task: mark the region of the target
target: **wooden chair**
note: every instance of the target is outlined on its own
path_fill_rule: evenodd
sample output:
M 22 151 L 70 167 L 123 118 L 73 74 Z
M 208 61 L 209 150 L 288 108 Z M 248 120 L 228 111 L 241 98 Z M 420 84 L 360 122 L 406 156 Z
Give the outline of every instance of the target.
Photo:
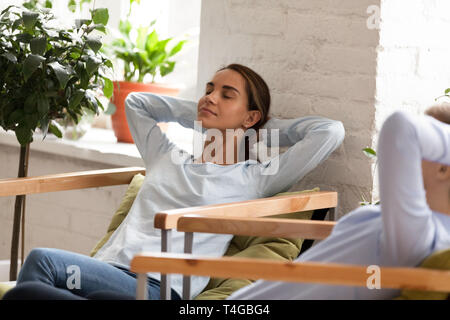
M 142 253 L 135 256 L 131 261 L 130 270 L 138 275 L 137 299 L 146 299 L 147 272 L 158 272 L 183 274 L 183 299 L 189 299 L 190 284 L 189 279 L 191 275 L 230 278 L 245 278 L 255 280 L 262 279 L 276 281 L 316 283 L 336 285 L 361 286 L 365 287 L 371 274 L 367 266 L 350 265 L 331 263 L 303 262 L 283 262 L 270 260 L 229 257 L 216 258 L 195 256 L 191 254 L 193 232 L 201 232 L 245 235 L 319 239 L 325 239 L 331 232 L 336 222 L 299 220 L 289 221 L 283 219 L 228 217 L 203 217 L 196 215 L 188 215 L 178 219 L 178 231 L 185 231 L 185 254 L 155 253 Z M 446 271 L 416 268 L 394 267 L 380 267 L 381 288 L 406 289 L 429 291 L 450 292 L 450 271 Z
M 251 219 L 248 221 L 256 221 L 260 223 L 265 220 L 255 220 L 255 218 L 263 217 L 280 214 L 316 210 L 322 215 L 328 211 L 330 220 L 334 220 L 334 213 L 337 206 L 337 192 L 325 191 L 319 192 L 311 192 L 300 194 L 277 196 L 266 198 L 222 204 L 211 205 L 169 210 L 155 214 L 154 227 L 161 229 L 162 243 L 161 252 L 171 252 L 171 230 L 175 229 L 180 218 L 187 215 L 192 215 L 222 219 L 225 223 L 227 217 L 239 216 L 243 219 Z M 170 278 L 165 274 L 161 274 L 161 299 L 170 299 Z M 187 252 L 192 249 L 192 233 L 187 233 L 185 244 Z M 286 221 L 282 224 L 289 224 L 289 220 L 295 224 L 295 220 L 289 219 L 277 219 Z M 222 233 L 219 221 L 219 227 L 210 233 Z M 234 234 L 232 231 L 227 233 Z
M 313 192 L 301 194 L 287 195 L 232 203 L 211 205 L 169 210 L 164 211 L 156 214 L 154 223 L 155 227 L 161 229 L 161 252 L 171 252 L 171 230 L 176 228 L 179 217 L 188 214 L 222 217 L 233 216 L 237 214 L 242 217 L 261 217 L 285 213 L 314 210 L 322 210 L 329 211 L 330 219 L 334 219 L 334 211 L 337 206 L 337 192 Z M 9 196 L 33 194 L 91 188 L 125 184 L 129 184 L 135 175 L 139 173 L 145 175 L 145 168 L 137 167 L 119 168 L 55 174 L 33 177 L 0 179 L 0 196 Z M 170 290 L 170 282 L 168 277 L 163 276 L 161 282 L 161 297 L 168 297 Z

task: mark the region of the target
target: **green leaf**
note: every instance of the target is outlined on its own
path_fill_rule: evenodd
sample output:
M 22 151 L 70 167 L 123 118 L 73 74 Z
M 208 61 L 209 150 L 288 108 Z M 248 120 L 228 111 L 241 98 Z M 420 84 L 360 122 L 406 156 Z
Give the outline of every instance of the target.
M 21 109 L 16 109 L 9 115 L 8 122 L 15 124 L 19 122 L 23 119 L 24 115 L 24 111 Z
M 86 89 L 88 89 L 87 88 L 89 84 L 89 79 L 90 79 L 89 75 L 85 69 L 84 68 L 81 72 L 80 80 L 80 84 L 81 88 Z
M 18 7 L 14 5 L 9 5 L 9 6 L 5 8 L 5 9 L 0 12 L 0 16 L 2 16 L 7 12 L 13 7 Z
M 49 131 L 53 134 L 59 138 L 62 138 L 62 133 L 56 125 L 52 123 L 49 124 Z
M 67 5 L 69 10 L 74 13 L 76 10 L 76 4 L 75 0 L 69 0 L 68 5 Z
M 70 97 L 69 104 L 69 108 L 72 109 L 75 107 L 78 107 L 83 98 L 84 98 L 85 94 L 83 91 L 78 90 Z
M 99 37 L 93 36 L 87 36 L 86 38 L 86 42 L 89 47 L 96 53 L 99 51 L 102 46 L 102 42 L 101 42 Z
M 180 51 L 185 43 L 186 43 L 186 40 L 181 40 L 183 41 L 178 42 L 171 50 L 169 54 L 169 58 L 170 57 L 174 55 Z
M 42 131 L 44 136 L 43 135 L 43 140 L 44 140 L 47 134 L 49 127 L 49 121 L 48 116 L 43 116 L 40 121 L 40 125 L 41 131 Z
M 120 20 L 119 25 L 119 30 L 120 32 L 128 37 L 131 31 L 132 27 L 131 23 L 127 20 Z
M 32 31 L 38 19 L 39 15 L 39 14 L 35 12 L 25 11 L 24 11 L 22 15 L 23 22 L 25 27 L 28 31 Z
M 26 114 L 36 113 L 36 98 L 35 94 L 30 94 L 26 99 L 24 103 L 24 110 Z
M 37 100 L 37 106 L 38 112 L 41 117 L 47 115 L 50 107 L 48 98 L 45 96 L 40 96 Z
M 362 150 L 365 155 L 370 158 L 376 158 L 377 155 L 375 151 L 371 148 L 367 147 Z
M 446 95 L 450 93 L 450 88 L 449 88 L 445 90 L 445 93 Z
M 30 54 L 25 59 L 23 65 L 23 72 L 25 80 L 26 81 L 29 79 L 34 72 L 41 64 L 46 59 L 43 57 L 38 55 Z
M 75 22 L 75 26 L 78 30 L 79 29 L 84 25 L 89 25 L 91 22 L 91 20 L 87 19 L 76 19 Z
M 158 42 L 157 46 L 157 50 L 164 52 L 165 56 L 166 54 L 166 46 L 168 42 L 172 40 L 172 38 L 169 38 Z
M 10 61 L 14 63 L 17 63 L 17 59 L 15 55 L 9 52 L 7 52 L 1 55 Z
M 71 52 L 70 55 L 70 57 L 74 59 L 78 59 L 80 57 L 80 53 L 78 52 Z
M 25 145 L 31 142 L 32 142 L 32 134 L 33 134 L 32 130 L 25 125 L 21 124 L 15 130 L 15 132 L 17 139 L 21 145 Z
M 95 97 L 90 91 L 86 91 L 85 94 L 86 99 L 89 107 L 91 108 L 87 110 L 90 110 L 94 112 L 94 113 L 98 114 L 98 107 L 99 109 L 98 101 Z
M 30 114 L 25 114 L 24 118 L 26 125 L 34 131 L 38 123 L 39 119 L 38 114 L 36 113 L 32 113 Z
M 104 25 L 100 24 L 96 24 L 92 26 L 94 29 L 99 31 L 105 34 L 106 34 L 106 27 Z
M 18 34 L 16 37 L 17 41 L 24 43 L 30 43 L 32 39 L 34 39 L 32 35 L 28 33 L 21 33 L 23 34 Z
M 68 69 L 60 64 L 59 62 L 55 61 L 56 62 L 49 63 L 48 66 L 53 69 L 54 72 L 59 82 L 60 86 L 60 88 L 64 89 L 69 79 L 72 74 L 71 70 Z
M 161 77 L 163 77 L 172 72 L 173 72 L 175 66 L 175 62 L 170 62 L 170 61 L 165 65 L 161 65 L 160 67 L 160 71 Z
M 92 12 L 92 18 L 95 24 L 100 24 L 105 25 L 108 23 L 109 17 L 108 9 L 106 8 L 97 8 L 99 9 L 94 9 Z
M 52 2 L 51 0 L 46 0 L 45 3 L 45 8 L 52 8 L 53 7 Z
M 158 36 L 155 30 L 154 29 L 147 37 L 145 47 L 146 51 L 150 54 L 154 49 L 158 43 Z
M 104 81 L 103 93 L 107 98 L 111 98 L 112 97 L 114 88 L 113 83 L 109 78 L 103 77 Z
M 37 55 L 41 55 L 41 56 L 45 53 L 47 45 L 47 41 L 46 37 L 40 37 L 36 38 L 33 38 L 30 42 L 30 48 L 32 53 Z
M 144 50 L 146 45 L 146 37 L 148 29 L 147 27 L 139 27 L 137 30 L 136 47 L 142 50 Z
M 101 60 L 93 56 L 89 56 L 86 63 L 86 70 L 90 76 L 91 75 L 97 71 L 99 66 L 102 62 Z

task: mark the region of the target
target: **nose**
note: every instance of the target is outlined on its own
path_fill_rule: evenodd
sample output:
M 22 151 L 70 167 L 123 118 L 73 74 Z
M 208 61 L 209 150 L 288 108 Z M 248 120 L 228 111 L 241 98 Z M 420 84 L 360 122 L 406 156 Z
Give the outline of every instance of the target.
M 215 90 L 205 96 L 206 102 L 213 104 L 216 104 L 217 100 L 216 93 L 215 95 Z

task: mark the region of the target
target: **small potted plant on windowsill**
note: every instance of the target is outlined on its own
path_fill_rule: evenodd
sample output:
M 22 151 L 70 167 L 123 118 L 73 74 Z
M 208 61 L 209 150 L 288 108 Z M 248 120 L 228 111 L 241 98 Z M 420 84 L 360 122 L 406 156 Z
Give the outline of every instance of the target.
M 113 96 L 111 100 L 112 104 L 108 111 L 112 116 L 112 127 L 119 142 L 133 143 L 127 122 L 124 108 L 125 98 L 132 92 L 152 92 L 167 95 L 177 95 L 180 89 L 160 83 L 155 83 L 155 79 L 158 74 L 163 77 L 173 72 L 176 62 L 170 59 L 181 50 L 186 40 L 178 41 L 170 50 L 165 47 L 173 39 L 171 38 L 160 40 L 155 29 L 151 29 L 156 21 L 151 22 L 150 26 L 134 28 L 129 20 L 131 11 L 131 7 L 125 20 L 121 20 L 119 26 L 121 37 L 113 40 L 111 45 L 106 46 L 106 51 L 114 60 L 123 62 L 124 71 L 123 74 L 123 81 L 114 81 L 114 89 Z M 146 75 L 151 75 L 151 83 L 144 83 L 144 79 Z M 133 31 L 135 31 L 136 37 L 132 38 Z M 139 0 L 131 0 L 130 5 L 134 2 Z

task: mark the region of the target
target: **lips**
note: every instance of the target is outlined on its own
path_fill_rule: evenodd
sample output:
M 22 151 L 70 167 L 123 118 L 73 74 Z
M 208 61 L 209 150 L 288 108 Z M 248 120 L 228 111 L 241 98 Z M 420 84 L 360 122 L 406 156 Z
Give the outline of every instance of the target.
M 218 115 L 209 109 L 205 107 L 201 108 L 200 111 L 201 111 L 212 114 L 213 115 L 217 116 Z

